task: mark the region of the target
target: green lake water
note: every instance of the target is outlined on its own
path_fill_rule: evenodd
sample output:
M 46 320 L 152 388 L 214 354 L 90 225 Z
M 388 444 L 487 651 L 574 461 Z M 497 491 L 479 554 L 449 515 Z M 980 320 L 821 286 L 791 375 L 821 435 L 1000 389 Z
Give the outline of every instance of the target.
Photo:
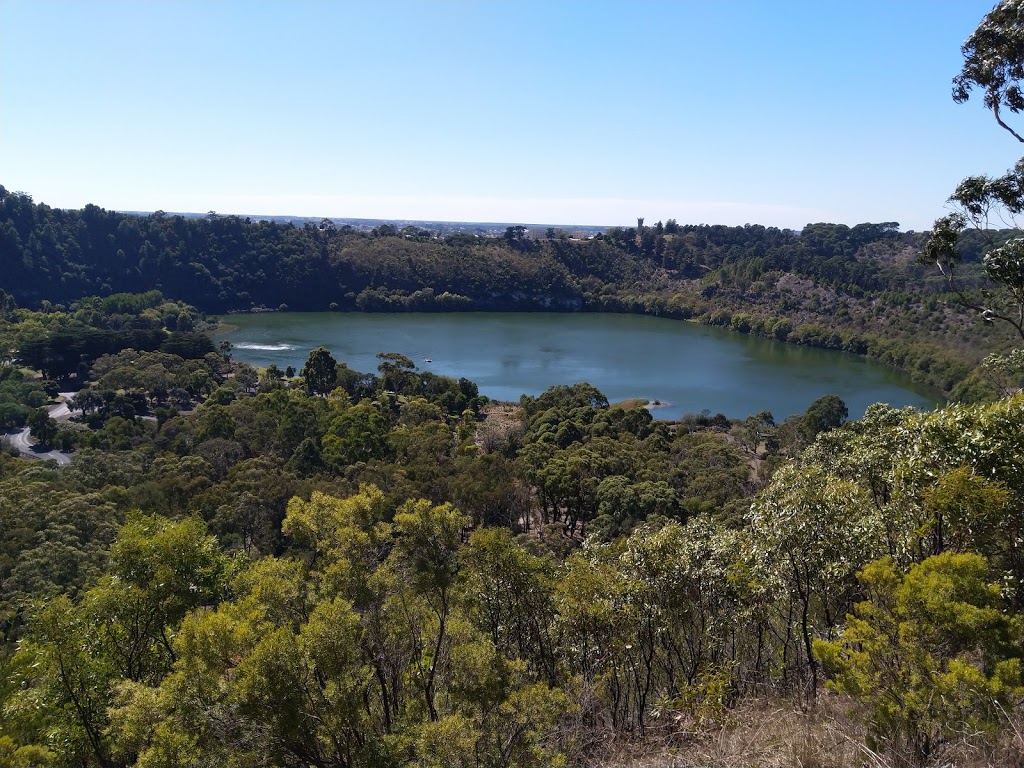
M 657 418 L 671 419 L 705 410 L 738 418 L 768 409 L 778 420 L 803 411 L 820 395 L 836 394 L 846 402 L 852 419 L 861 416 L 869 404 L 878 402 L 929 409 L 937 404 L 927 391 L 916 387 L 903 374 L 844 353 L 800 347 L 681 321 L 626 314 L 498 313 L 414 313 L 392 314 L 277 312 L 228 316 L 221 319 L 236 328 L 218 337 L 233 342 L 235 358 L 256 366 L 302 367 L 310 350 L 322 344 L 354 370 L 376 372 L 378 352 L 398 352 L 411 358 L 422 371 L 472 379 L 490 399 L 518 400 L 521 394 L 538 395 L 551 385 L 588 381 L 614 402 L 632 397 L 659 400 L 666 405 L 653 411 Z

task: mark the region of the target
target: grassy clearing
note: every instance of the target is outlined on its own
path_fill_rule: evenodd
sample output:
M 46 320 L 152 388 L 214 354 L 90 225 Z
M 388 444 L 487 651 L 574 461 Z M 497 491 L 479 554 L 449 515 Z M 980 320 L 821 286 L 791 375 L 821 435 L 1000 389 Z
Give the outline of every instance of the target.
M 627 410 L 640 407 L 646 407 L 651 404 L 651 400 L 644 398 L 633 398 L 620 401 L 610 404 L 610 408 L 617 409 Z

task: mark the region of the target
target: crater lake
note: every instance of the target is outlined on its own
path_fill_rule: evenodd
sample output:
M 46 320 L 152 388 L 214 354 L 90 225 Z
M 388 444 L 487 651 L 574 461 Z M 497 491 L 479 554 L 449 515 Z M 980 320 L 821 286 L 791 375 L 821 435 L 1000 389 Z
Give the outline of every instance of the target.
M 911 383 L 907 375 L 847 353 L 802 347 L 682 321 L 627 314 L 575 313 L 305 313 L 271 312 L 222 316 L 226 329 L 216 339 L 231 341 L 235 359 L 257 366 L 302 367 L 311 349 L 325 345 L 339 361 L 358 371 L 376 372 L 379 352 L 397 352 L 410 357 L 420 370 L 476 381 L 482 394 L 494 400 L 518 400 L 522 394 L 538 395 L 550 386 L 585 381 L 600 389 L 611 402 L 641 397 L 662 404 L 652 410 L 656 418 L 669 419 L 706 410 L 736 418 L 767 410 L 778 420 L 802 412 L 817 398 L 831 393 L 845 400 L 852 418 L 859 418 L 867 406 L 876 402 L 930 409 L 939 404 L 936 395 Z

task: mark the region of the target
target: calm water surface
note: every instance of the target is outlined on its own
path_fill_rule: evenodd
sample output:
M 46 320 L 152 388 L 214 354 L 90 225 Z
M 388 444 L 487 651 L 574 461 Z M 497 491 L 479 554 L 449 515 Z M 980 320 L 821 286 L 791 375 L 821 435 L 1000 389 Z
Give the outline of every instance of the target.
M 848 404 L 851 418 L 859 417 L 870 403 L 885 402 L 895 406 L 935 407 L 935 400 L 899 373 L 848 354 L 794 346 L 681 321 L 621 314 L 494 313 L 390 314 L 277 312 L 223 317 L 224 322 L 237 327 L 219 337 L 233 342 L 235 358 L 256 366 L 302 367 L 310 350 L 322 345 L 355 370 L 376 372 L 378 352 L 398 352 L 411 358 L 421 370 L 470 379 L 491 399 L 518 400 L 521 394 L 538 395 L 551 385 L 588 381 L 613 401 L 631 398 L 656 399 L 667 405 L 654 410 L 655 417 L 670 419 L 706 409 L 738 418 L 767 409 L 779 420 L 790 414 L 802 413 L 812 401 L 825 394 L 836 394 Z

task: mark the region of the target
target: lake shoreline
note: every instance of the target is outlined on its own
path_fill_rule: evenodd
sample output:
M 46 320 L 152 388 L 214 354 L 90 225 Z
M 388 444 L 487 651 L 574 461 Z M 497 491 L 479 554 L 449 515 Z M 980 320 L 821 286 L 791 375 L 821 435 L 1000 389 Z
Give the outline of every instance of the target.
M 232 310 L 224 315 L 217 315 L 217 325 L 209 332 L 211 336 L 223 335 L 239 328 L 236 324 L 225 322 L 220 318 L 276 314 L 343 315 L 402 315 L 415 316 L 496 314 L 525 315 L 622 315 L 653 318 L 686 323 L 696 327 L 713 328 L 741 337 L 757 338 L 798 348 L 815 349 L 849 355 L 911 378 L 918 371 L 896 365 L 865 353 L 819 345 L 794 342 L 785 338 L 742 331 L 726 326 L 703 322 L 697 317 L 677 315 L 671 312 L 662 313 L 601 308 L 592 308 L 585 304 L 575 308 L 538 308 L 533 306 L 503 310 L 494 310 L 475 308 L 458 309 L 448 308 L 393 311 L 388 312 L 350 308 L 322 311 L 298 310 L 258 307 L 247 310 Z M 937 404 L 944 405 L 949 403 L 949 392 L 931 383 L 911 380 L 914 386 Z
M 840 395 L 855 416 L 874 401 L 929 409 L 940 400 L 893 369 L 849 353 L 790 344 L 697 323 L 682 323 L 639 314 L 582 312 L 448 313 L 269 312 L 220 318 L 233 330 L 223 330 L 218 338 L 234 343 L 234 358 L 258 366 L 301 367 L 311 350 L 322 345 L 356 371 L 376 372 L 379 352 L 398 352 L 410 358 L 423 371 L 474 381 L 488 398 L 516 402 L 523 393 L 534 397 L 550 386 L 588 381 L 612 401 L 639 400 L 647 402 L 656 418 L 670 420 L 705 410 L 741 417 L 767 409 L 779 418 L 803 412 L 812 401 L 825 394 Z

